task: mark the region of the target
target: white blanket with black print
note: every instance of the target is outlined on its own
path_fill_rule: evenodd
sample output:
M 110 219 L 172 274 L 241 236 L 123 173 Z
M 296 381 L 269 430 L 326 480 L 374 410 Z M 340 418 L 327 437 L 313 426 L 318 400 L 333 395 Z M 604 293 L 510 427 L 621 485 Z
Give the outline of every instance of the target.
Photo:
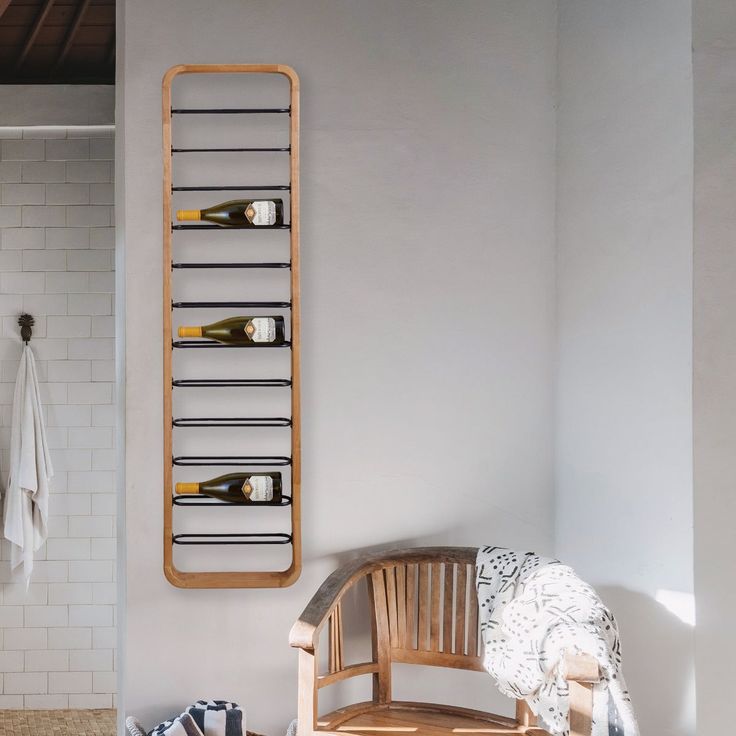
M 476 562 L 476 583 L 482 639 L 484 644 L 484 667 L 494 678 L 500 690 L 508 696 L 525 700 L 539 720 L 539 725 L 554 736 L 567 736 L 569 732 L 569 690 L 564 671 L 564 654 L 586 654 L 594 657 L 600 665 L 601 679 L 593 688 L 593 736 L 639 736 L 639 731 L 621 670 L 621 655 L 618 629 L 614 618 L 593 589 L 579 578 L 572 569 L 556 560 L 497 547 L 481 547 Z
M 214 700 L 208 701 L 200 700 L 187 708 L 185 712 L 172 720 L 164 722 L 151 731 L 149 736 L 242 736 L 246 733 L 245 726 L 245 714 L 236 703 L 226 701 Z

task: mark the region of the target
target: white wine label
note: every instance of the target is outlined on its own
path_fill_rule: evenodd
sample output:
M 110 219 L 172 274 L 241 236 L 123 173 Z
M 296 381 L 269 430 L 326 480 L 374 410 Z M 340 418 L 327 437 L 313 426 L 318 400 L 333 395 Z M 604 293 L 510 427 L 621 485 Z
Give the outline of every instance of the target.
M 268 200 L 262 201 L 252 201 L 245 210 L 245 214 L 250 223 L 255 226 L 271 226 L 276 224 L 276 206 L 275 202 Z
M 245 332 L 253 342 L 262 343 L 270 343 L 275 341 L 276 337 L 276 323 L 274 319 L 269 317 L 258 317 L 248 321 L 245 328 Z
M 270 476 L 258 475 L 252 475 L 242 486 L 243 493 L 248 497 L 250 501 L 257 502 L 269 502 L 273 500 L 273 480 Z

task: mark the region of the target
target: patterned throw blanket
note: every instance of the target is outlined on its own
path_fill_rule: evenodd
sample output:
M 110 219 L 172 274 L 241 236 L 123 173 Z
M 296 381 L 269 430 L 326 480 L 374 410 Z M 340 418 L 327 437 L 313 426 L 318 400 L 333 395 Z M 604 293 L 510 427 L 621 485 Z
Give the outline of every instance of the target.
M 564 676 L 564 657 L 566 653 L 591 655 L 600 663 L 601 681 L 593 687 L 593 736 L 640 736 L 621 670 L 621 656 L 618 629 L 614 618 L 593 589 L 579 578 L 571 568 L 551 559 L 497 547 L 479 548 L 476 564 L 476 583 L 484 648 L 484 667 L 494 678 L 502 693 L 518 699 L 525 699 L 531 709 L 539 718 L 539 725 L 554 736 L 566 736 L 569 732 L 569 688 Z

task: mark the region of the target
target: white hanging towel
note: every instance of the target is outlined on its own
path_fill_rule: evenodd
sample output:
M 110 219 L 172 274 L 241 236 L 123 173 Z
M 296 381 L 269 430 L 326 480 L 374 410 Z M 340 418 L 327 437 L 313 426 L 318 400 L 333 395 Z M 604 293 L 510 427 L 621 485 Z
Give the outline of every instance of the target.
M 593 688 L 593 721 L 592 736 L 639 736 L 639 731 L 621 670 L 621 649 L 616 621 L 591 586 L 582 581 L 571 568 L 555 560 L 524 552 L 489 546 L 479 549 L 476 562 L 476 580 L 484 654 L 484 667 L 494 678 L 500 690 L 511 697 L 523 698 L 540 720 L 540 726 L 553 736 L 566 736 L 569 732 L 569 693 L 564 670 L 565 653 L 590 655 L 598 661 L 602 678 Z
M 4 500 L 4 535 L 11 543 L 11 569 L 15 570 L 22 565 L 25 582 L 29 583 L 33 567 L 33 555 L 45 542 L 47 535 L 49 486 L 53 471 L 47 443 L 34 356 L 29 345 L 24 344 L 14 391 L 11 431 L 10 468 L 8 482 Z

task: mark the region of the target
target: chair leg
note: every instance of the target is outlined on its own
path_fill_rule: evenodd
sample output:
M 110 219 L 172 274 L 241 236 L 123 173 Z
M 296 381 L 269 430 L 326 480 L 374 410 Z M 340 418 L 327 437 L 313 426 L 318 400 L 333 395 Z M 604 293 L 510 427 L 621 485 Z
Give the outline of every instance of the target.
M 589 683 L 570 681 L 569 685 L 570 689 L 570 736 L 591 736 L 592 728 L 593 690 L 593 685 Z
M 312 736 L 316 727 L 317 712 L 316 661 L 316 652 L 299 649 L 299 664 L 297 724 L 297 736 Z
M 519 726 L 530 727 L 534 725 L 535 717 L 525 700 L 520 699 L 516 701 L 516 721 Z

